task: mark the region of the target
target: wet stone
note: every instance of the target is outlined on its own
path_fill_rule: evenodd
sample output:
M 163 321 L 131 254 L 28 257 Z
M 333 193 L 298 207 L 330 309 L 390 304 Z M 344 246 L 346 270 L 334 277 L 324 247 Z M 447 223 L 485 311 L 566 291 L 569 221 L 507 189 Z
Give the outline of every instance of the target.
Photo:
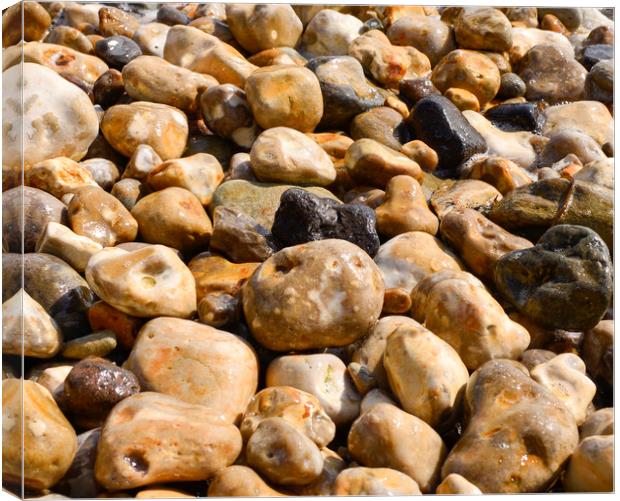
M 351 136 L 354 140 L 365 138 L 372 139 L 388 147 L 398 151 L 402 145 L 411 140 L 411 134 L 407 127 L 401 114 L 391 108 L 385 107 L 378 107 L 371 110 L 358 114 L 350 123 L 350 130 Z
M 504 73 L 501 77 L 500 87 L 498 92 L 497 97 L 501 99 L 512 99 L 512 98 L 524 96 L 526 92 L 526 86 L 522 79 L 515 73 Z
M 97 41 L 95 45 L 95 53 L 111 67 L 120 70 L 128 63 L 142 54 L 139 46 L 132 40 L 124 36 L 114 36 Z
M 415 104 L 420 100 L 425 97 L 432 94 L 441 94 L 429 78 L 415 78 L 411 79 L 404 79 L 400 81 L 399 88 L 400 94 L 404 96 Z
M 545 117 L 541 109 L 534 103 L 510 103 L 508 104 L 502 104 L 493 107 L 487 110 L 484 115 L 494 126 L 505 132 L 528 131 L 535 133 L 540 133 L 545 122 Z
M 600 61 L 613 59 L 614 56 L 613 45 L 597 44 L 588 45 L 584 50 L 580 61 L 587 70 L 591 70 L 592 67 Z
M 92 356 L 99 357 L 103 357 L 107 355 L 115 349 L 117 345 L 116 337 L 112 331 L 104 330 L 71 340 L 65 343 L 61 353 L 63 357 L 73 359 L 83 359 Z
M 272 230 L 273 235 L 285 246 L 290 246 L 317 240 L 337 238 L 351 242 L 361 248 L 371 256 L 375 255 L 380 245 L 378 236 L 376 232 L 376 218 L 371 208 L 361 205 L 339 204 L 333 200 L 322 198 L 298 189 L 290 189 L 282 194 L 280 205 L 276 213 Z
M 157 22 L 171 26 L 179 24 L 185 25 L 189 24 L 191 20 L 187 14 L 176 8 L 171 6 L 164 5 L 158 9 L 156 18 Z

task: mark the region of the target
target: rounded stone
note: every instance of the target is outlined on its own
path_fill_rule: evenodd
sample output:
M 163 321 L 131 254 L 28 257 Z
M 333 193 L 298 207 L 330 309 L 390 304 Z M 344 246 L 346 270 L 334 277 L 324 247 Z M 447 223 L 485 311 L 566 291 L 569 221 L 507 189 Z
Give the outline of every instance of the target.
M 614 453 L 613 455 L 614 442 L 613 435 L 595 435 L 582 440 L 571 457 L 563 482 L 564 486 L 568 492 L 613 492 L 613 487 Z
M 399 471 L 389 468 L 375 468 L 353 467 L 346 469 L 339 473 L 334 483 L 334 495 L 339 496 L 343 495 L 362 496 L 393 496 L 420 495 L 421 493 L 417 483 L 410 477 Z
M 259 267 L 244 287 L 243 304 L 246 319 L 254 337 L 264 346 L 275 351 L 299 350 L 332 346 L 344 346 L 367 334 L 381 312 L 384 287 L 379 270 L 367 254 L 354 244 L 342 240 L 328 239 L 286 248 L 275 254 Z
M 125 364 L 126 368 L 136 374 L 143 389 L 173 396 L 191 404 L 199 404 L 227 423 L 238 422 L 256 390 L 258 381 L 258 363 L 256 355 L 247 343 L 235 335 L 195 322 L 173 318 L 157 318 L 144 325 Z
M 24 179 L 25 183 L 30 186 L 41 189 L 51 194 L 60 199 L 65 195 L 74 193 L 78 188 L 89 186 L 98 187 L 90 172 L 85 168 L 76 162 L 66 157 L 58 157 L 51 159 L 45 160 L 34 165 L 25 172 Z
M 211 480 L 208 491 L 208 496 L 214 496 L 218 497 L 231 496 L 237 497 L 243 496 L 260 497 L 258 496 L 276 497 L 285 495 L 270 487 L 254 470 L 246 466 L 238 465 L 233 465 L 219 471 Z
M 59 25 L 53 28 L 47 35 L 43 41 L 46 43 L 62 45 L 86 54 L 92 54 L 93 50 L 93 46 L 89 39 L 81 32 L 75 28 L 69 26 Z
M 2 43 L 3 47 L 11 46 L 19 43 L 22 39 L 26 41 L 36 41 L 41 39 L 52 22 L 52 19 L 46 8 L 37 2 L 29 2 L 24 4 L 14 5 L 4 11 L 2 17 Z
M 95 103 L 106 109 L 117 103 L 125 91 L 124 83 L 121 72 L 115 69 L 110 69 L 98 77 L 93 86 L 93 95 Z
M 512 45 L 512 27 L 510 21 L 500 10 L 493 8 L 480 8 L 469 11 L 465 11 L 457 20 L 454 27 L 455 35 L 459 47 L 466 49 L 471 49 L 495 51 L 500 52 L 509 50 Z
M 265 129 L 282 126 L 293 128 L 302 132 L 310 132 L 318 125 L 323 114 L 323 100 L 319 81 L 314 73 L 306 68 L 282 65 L 283 66 L 270 66 L 257 69 L 248 77 L 245 86 L 245 91 L 251 109 L 258 124 Z
M 191 20 L 189 16 L 180 10 L 172 6 L 164 5 L 158 9 L 156 18 L 157 22 L 172 26 L 179 24 L 184 25 L 189 24 L 190 20 Z
M 144 185 L 139 180 L 130 178 L 120 180 L 116 183 L 113 186 L 110 193 L 120 201 L 127 210 L 131 211 L 137 202 L 143 195 Z
M 408 129 L 402 115 L 392 108 L 381 106 L 359 114 L 351 121 L 350 128 L 351 137 L 356 140 L 365 138 L 372 139 L 392 149 L 399 151 L 402 145 L 410 141 L 411 137 L 411 133 Z
M 121 35 L 117 35 L 102 39 L 96 42 L 95 47 L 96 54 L 111 67 L 120 70 L 128 63 L 134 59 L 142 55 L 140 47 L 131 39 Z
M 301 50 L 311 56 L 329 56 L 346 55 L 350 44 L 354 39 L 358 37 L 362 28 L 363 24 L 359 19 L 351 15 L 345 14 L 332 9 L 321 8 L 312 18 L 306 27 L 301 42 Z
M 107 355 L 115 349 L 117 345 L 116 336 L 112 331 L 104 330 L 70 340 L 64 344 L 61 354 L 64 358 L 75 359 L 83 359 L 92 356 L 99 357 L 103 357 Z
M 125 37 L 131 38 L 139 25 L 139 22 L 136 16 L 119 8 L 113 7 L 104 7 L 99 9 L 98 13 L 99 21 L 98 25 L 100 33 L 104 36 L 108 37 L 118 35 L 127 36 Z
M 475 95 L 466 89 L 456 88 L 453 87 L 448 89 L 444 92 L 444 96 L 451 100 L 460 111 L 471 110 L 476 112 L 480 111 L 480 103 Z
M 453 33 L 449 26 L 440 19 L 432 16 L 408 15 L 398 19 L 388 28 L 387 35 L 392 44 L 400 46 L 411 46 L 417 49 L 426 55 L 429 59 L 432 67 L 444 56 L 456 48 Z
M 477 487 L 462 476 L 456 473 L 452 473 L 445 477 L 436 490 L 436 494 L 452 494 L 475 495 L 479 495 L 483 493 Z
M 110 160 L 103 158 L 90 158 L 79 163 L 88 170 L 95 181 L 101 188 L 108 192 L 109 192 L 114 184 L 119 179 L 120 175 L 118 168 L 115 163 Z
M 151 23 L 141 24 L 135 31 L 132 40 L 138 44 L 143 54 L 157 56 L 163 58 L 164 54 L 164 48 L 166 40 L 166 37 L 170 28 L 169 26 L 158 22 L 153 22 Z

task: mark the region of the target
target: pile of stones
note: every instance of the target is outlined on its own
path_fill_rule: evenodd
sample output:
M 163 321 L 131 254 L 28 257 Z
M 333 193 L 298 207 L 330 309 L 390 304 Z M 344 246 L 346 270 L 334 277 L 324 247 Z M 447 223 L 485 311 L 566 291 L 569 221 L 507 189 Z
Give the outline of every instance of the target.
M 26 3 L 15 6 L 3 11 L 3 173 L 2 340 L 3 482 L 11 491 L 31 497 L 139 497 L 452 494 L 612 491 L 613 487 L 613 38 L 613 13 L 592 8 L 401 7 L 221 4 L 108 4 L 64 2 Z

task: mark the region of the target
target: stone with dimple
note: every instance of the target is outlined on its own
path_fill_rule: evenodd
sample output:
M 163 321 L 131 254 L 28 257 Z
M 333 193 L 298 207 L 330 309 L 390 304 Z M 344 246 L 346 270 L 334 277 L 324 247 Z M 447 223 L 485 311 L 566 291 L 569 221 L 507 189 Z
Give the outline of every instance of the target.
M 334 483 L 333 494 L 337 496 L 345 495 L 364 496 L 362 495 L 377 496 L 391 496 L 420 495 L 421 493 L 417 483 L 412 478 L 397 470 L 389 468 L 376 468 L 352 467 L 344 470 L 338 475 Z
M 195 282 L 191 273 L 172 249 L 159 245 L 152 245 L 130 252 L 116 248 L 103 250 L 91 258 L 85 272 L 86 279 L 98 296 L 111 305 L 127 314 L 139 317 L 169 316 L 188 317 L 196 311 L 196 299 Z
M 163 317 L 152 320 L 143 326 L 124 367 L 136 375 L 143 389 L 173 396 L 185 402 L 203 406 L 224 421 L 231 423 L 239 420 L 256 390 L 258 378 L 257 356 L 247 343 L 233 334 L 187 320 Z
M 219 470 L 233 463 L 241 450 L 242 444 L 240 433 L 234 425 L 227 423 L 203 406 L 186 403 L 174 397 L 152 392 L 143 392 L 125 399 L 113 408 L 101 432 L 95 465 L 95 475 L 98 483 L 109 490 L 128 489 L 158 482 L 203 480 L 212 476 Z
M 243 289 L 243 306 L 248 325 L 255 339 L 264 346 L 275 351 L 299 350 L 332 346 L 344 346 L 367 334 L 381 312 L 384 288 L 380 272 L 368 255 L 355 245 L 343 240 L 327 239 L 285 248 L 266 260 L 254 273 Z

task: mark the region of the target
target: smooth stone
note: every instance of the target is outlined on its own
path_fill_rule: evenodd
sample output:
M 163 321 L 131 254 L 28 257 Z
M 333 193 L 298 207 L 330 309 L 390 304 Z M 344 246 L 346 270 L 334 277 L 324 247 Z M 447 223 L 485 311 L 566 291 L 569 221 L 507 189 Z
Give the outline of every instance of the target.
M 262 345 L 274 351 L 300 350 L 333 346 L 344 346 L 367 334 L 381 312 L 384 288 L 380 271 L 365 252 L 355 245 L 343 240 L 330 239 L 311 242 L 283 249 L 265 261 L 254 273 L 243 289 L 243 307 L 246 319 L 254 338 Z
M 115 182 L 119 180 L 120 174 L 118 169 L 114 162 L 104 158 L 90 158 L 79 163 L 88 170 L 95 181 L 100 187 L 106 191 L 110 191 Z
M 571 353 L 564 353 L 534 367 L 530 372 L 531 377 L 538 383 L 550 390 L 572 413 L 578 426 L 585 421 L 588 408 L 596 392 L 596 386 L 586 375 L 586 366 L 582 359 Z
M 252 170 L 259 180 L 265 182 L 278 182 L 324 186 L 330 185 L 336 179 L 336 173 L 331 160 L 325 151 L 311 139 L 295 129 L 284 127 L 273 127 L 261 133 L 252 145 L 250 153 Z
M 399 151 L 404 154 L 416 162 L 426 172 L 431 172 L 435 170 L 439 161 L 437 153 L 422 141 L 418 140 L 414 140 L 404 144 Z
M 575 155 L 582 164 L 597 161 L 605 161 L 607 157 L 597 142 L 590 136 L 577 129 L 565 128 L 556 132 L 550 136 L 549 141 L 545 146 L 540 155 L 540 161 L 541 165 L 551 165 L 570 154 Z
M 219 470 L 233 463 L 241 450 L 242 444 L 241 435 L 236 427 L 223 421 L 204 406 L 189 404 L 170 396 L 152 392 L 143 392 L 125 399 L 115 406 L 104 424 L 98 446 L 95 467 L 96 481 L 109 491 L 128 489 L 158 482 L 175 481 L 196 481 L 211 477 Z
M 559 50 L 552 46 L 546 45 L 537 45 L 528 51 L 519 63 L 519 75 L 526 84 L 527 88 L 525 96 L 528 100 L 544 100 L 552 104 L 567 101 L 578 101 L 584 98 L 584 87 L 587 71 L 583 66 L 573 59 L 566 58 Z
M 569 8 L 565 7 L 559 8 L 544 8 L 540 7 L 538 10 L 538 15 L 540 19 L 549 13 L 557 17 L 569 30 L 574 31 L 581 25 L 583 17 L 582 9 L 576 8 Z
M 591 436 L 602 435 L 614 435 L 614 412 L 612 407 L 608 407 L 606 408 L 601 408 L 590 415 L 580 427 L 580 441 Z
M 217 81 L 212 77 L 198 73 L 173 65 L 160 57 L 147 55 L 139 55 L 121 69 L 125 88 L 128 95 L 138 101 L 148 101 L 168 105 L 187 112 L 194 112 L 198 107 L 199 95 L 209 88 L 217 85 Z
M 455 473 L 451 473 L 443 479 L 441 483 L 438 486 L 435 493 L 444 495 L 449 494 L 474 495 L 480 495 L 483 493 L 477 487 L 461 475 Z
M 491 122 L 493 126 L 505 132 L 527 131 L 539 134 L 544 126 L 545 120 L 545 116 L 542 110 L 534 103 L 504 103 L 489 109 L 484 113 L 485 118 Z
M 526 171 L 510 160 L 500 157 L 489 156 L 480 158 L 474 161 L 468 165 L 469 172 L 465 176 L 470 179 L 477 179 L 493 185 L 503 196 L 520 186 L 530 184 L 532 180 Z
M 186 115 L 178 109 L 163 104 L 139 101 L 130 104 L 114 105 L 107 110 L 101 123 L 101 129 L 106 139 L 116 151 L 130 158 L 140 144 L 146 144 L 152 147 L 163 160 L 181 157 L 188 137 L 188 124 Z
M 469 208 L 483 211 L 490 208 L 498 201 L 502 199 L 501 193 L 491 185 L 483 181 L 472 179 L 442 183 L 432 194 L 430 198 L 430 205 L 441 221 L 451 210 Z
M 611 386 L 613 386 L 613 355 L 614 335 L 613 320 L 601 320 L 596 326 L 585 332 L 580 354 L 585 362 L 588 372 L 595 379 L 604 381 Z
M 191 20 L 189 16 L 183 12 L 172 6 L 164 5 L 158 9 L 156 18 L 157 22 L 172 26 L 179 24 L 188 24 Z
M 215 249 L 225 254 L 236 263 L 262 262 L 279 250 L 279 244 L 268 229 L 261 225 L 249 216 L 235 209 L 221 206 L 215 209 L 213 216 L 213 232 L 210 239 L 210 248 Z
M 451 248 L 455 249 L 471 271 L 480 277 L 488 280 L 493 278 L 493 272 L 495 264 L 502 256 L 513 251 L 531 247 L 533 245 L 530 241 L 512 234 L 488 219 L 482 214 L 472 209 L 466 208 L 458 208 L 451 211 L 442 219 L 440 229 L 441 237 Z
M 282 193 L 295 186 L 279 184 L 269 184 L 239 179 L 223 182 L 215 191 L 209 208 L 211 215 L 218 206 L 234 209 L 255 219 L 257 223 L 268 229 L 272 227 L 275 214 L 279 206 Z M 323 198 L 338 200 L 332 193 L 322 187 L 298 187 Z
M 103 108 L 106 109 L 118 102 L 124 94 L 125 90 L 124 84 L 121 72 L 115 69 L 110 69 L 100 75 L 94 83 L 92 91 L 93 93 L 94 102 Z
M 345 55 L 341 56 L 322 56 L 311 59 L 306 66 L 315 73 L 319 81 L 323 98 L 324 110 L 320 123 L 321 127 L 334 128 L 345 127 L 353 117 L 369 110 L 383 105 L 384 99 L 377 89 L 368 83 L 365 77 L 363 68 L 359 61 L 351 56 Z
M 530 372 L 538 365 L 546 362 L 558 356 L 553 351 L 542 349 L 532 348 L 528 348 L 522 355 L 519 360 Z M 530 329 L 530 334 L 535 337 L 534 333 Z M 531 343 L 530 346 L 534 345 L 536 343 Z
M 259 67 L 278 65 L 296 65 L 303 66 L 309 61 L 294 49 L 290 47 L 275 47 L 277 48 L 268 49 L 261 51 L 248 58 L 249 62 Z
M 37 243 L 35 251 L 39 253 L 44 253 L 53 255 L 65 261 L 73 267 L 78 273 L 83 273 L 90 257 L 103 249 L 102 245 L 88 237 L 76 234 L 66 226 L 58 223 L 49 222 Z
M 469 377 L 468 371 L 458 354 L 450 345 L 421 325 L 408 322 L 400 326 L 387 338 L 383 360 L 390 387 L 398 399 L 405 411 L 421 419 L 434 428 L 453 420 L 460 410 L 461 399 Z
M 290 5 L 231 5 L 226 6 L 226 19 L 231 32 L 242 47 L 250 53 L 256 53 L 262 50 L 278 47 L 295 47 L 303 31 L 303 25 Z
M 198 301 L 198 315 L 200 322 L 209 326 L 217 328 L 224 328 L 236 325 L 239 321 L 239 298 L 226 293 L 215 293 L 208 294 Z
M 474 94 L 482 107 L 495 97 L 500 87 L 500 73 L 495 63 L 483 54 L 471 50 L 457 49 L 444 56 L 433 69 L 431 79 L 436 88 L 443 92 L 453 87 L 467 90 Z
M 613 69 L 613 62 L 608 60 L 597 62 L 591 69 L 589 75 L 596 85 L 605 91 L 609 92 L 613 91 L 614 74 Z
M 64 157 L 59 157 L 51 159 L 45 160 L 34 165 L 25 172 L 24 179 L 25 183 L 34 188 L 38 188 L 51 194 L 57 198 L 61 198 L 68 193 L 74 193 L 81 187 L 93 186 L 98 188 L 97 184 L 88 170 L 70 158 Z
M 137 43 L 144 55 L 149 55 L 156 56 L 163 58 L 166 39 L 170 27 L 164 24 L 157 22 L 151 22 L 153 23 L 141 24 L 134 32 L 133 41 Z
M 40 39 L 45 33 L 52 22 L 52 18 L 45 8 L 39 2 L 31 2 L 18 5 L 14 5 L 4 10 L 2 17 L 2 46 L 7 47 L 19 43 L 22 39 L 26 41 L 35 41 Z
M 253 349 L 242 339 L 230 333 L 187 320 L 166 317 L 150 320 L 141 330 L 124 367 L 136 374 L 143 389 L 173 396 L 185 402 L 203 406 L 212 414 L 229 423 L 236 422 L 240 419 L 257 388 L 258 376 L 258 361 Z
M 3 72 L 3 166 L 14 172 L 21 172 L 23 160 L 23 168 L 27 172 L 30 167 L 44 160 L 60 157 L 67 157 L 77 160 L 83 158 L 98 132 L 98 118 L 88 96 L 83 92 L 50 69 L 38 64 L 26 62 L 22 65 L 13 66 Z M 21 133 L 30 139 L 22 153 Z M 30 103 L 22 114 L 21 101 Z
M 360 496 L 370 495 L 371 496 L 390 496 L 413 495 L 420 495 L 421 493 L 417 482 L 407 475 L 391 468 L 375 468 L 354 467 L 343 470 L 338 476 L 335 481 L 333 489 L 333 494 L 337 496 L 347 495 Z
M 609 252 L 603 240 L 590 228 L 568 224 L 560 224 L 548 229 L 533 248 L 515 251 L 503 256 L 495 265 L 495 283 L 502 295 L 526 316 L 545 327 L 582 331 L 594 327 L 603 316 L 609 305 L 612 287 L 611 264 Z
M 500 86 L 497 97 L 501 99 L 511 99 L 516 97 L 520 97 L 525 95 L 527 88 L 525 83 L 517 74 L 508 72 L 501 75 Z
M 197 153 L 197 154 L 178 159 L 165 161 L 149 172 L 146 179 L 146 184 L 153 190 L 163 190 L 170 187 L 177 187 L 186 189 L 195 195 L 203 206 L 208 205 L 211 201 L 215 190 L 225 176 L 220 164 L 214 156 L 206 153 Z
M 59 402 L 62 397 L 61 395 L 64 390 L 64 381 L 74 365 L 52 365 L 51 367 L 47 367 L 41 370 L 41 371 L 35 378 L 32 374 L 30 378 L 48 390 L 53 396 L 55 401 Z
M 560 474 L 565 463 L 577 445 L 578 439 L 577 427 L 570 411 L 548 390 L 531 379 L 520 364 L 507 360 L 494 360 L 488 362 L 470 377 L 465 394 L 466 406 L 470 409 L 471 419 L 461 437 L 448 456 L 442 468 L 443 478 L 453 473 L 459 474 L 474 484 L 484 493 L 544 492 Z
M 501 52 L 509 50 L 512 45 L 512 27 L 508 18 L 502 12 L 497 9 L 491 8 L 480 8 L 469 11 L 465 11 L 457 20 L 454 27 L 456 41 L 461 48 L 468 49 L 487 50 Z
M 270 487 L 254 470 L 246 466 L 240 465 L 233 465 L 219 471 L 211 480 L 208 490 L 208 496 L 250 496 L 254 497 L 263 496 L 276 497 L 285 495 Z
M 138 499 L 176 498 L 191 498 L 195 499 L 195 495 L 191 495 L 184 491 L 177 489 L 165 488 L 161 488 L 157 485 L 153 485 L 149 487 L 144 489 L 136 494 L 135 498 Z
M 170 187 L 150 194 L 140 199 L 135 205 L 131 211 L 132 216 L 137 220 L 141 237 L 145 242 L 166 245 L 178 250 L 183 253 L 195 253 L 207 247 L 212 230 L 211 222 L 198 198 L 191 192 L 186 189 L 178 187 Z
M 108 330 L 114 332 L 119 344 L 125 349 L 130 350 L 134 343 L 139 330 L 143 323 L 142 319 L 124 313 L 103 301 L 98 301 L 91 306 L 88 311 L 88 320 L 93 331 Z
M 130 178 L 122 179 L 113 185 L 110 193 L 120 201 L 127 210 L 131 211 L 139 199 L 143 196 L 144 186 L 139 180 Z
M 121 9 L 114 7 L 104 7 L 98 10 L 99 21 L 98 25 L 100 33 L 105 37 L 120 35 L 131 38 L 136 30 L 139 26 L 139 21 L 137 17 Z
M 327 496 L 332 494 L 337 476 L 342 470 L 346 468 L 346 463 L 338 454 L 327 448 L 323 448 L 320 452 L 323 457 L 323 466 L 321 474 L 313 481 L 303 486 L 292 487 L 291 490 L 295 495 L 312 496 Z
M 460 111 L 471 110 L 476 112 L 480 111 L 480 103 L 475 95 L 467 90 L 454 87 L 444 91 L 444 96 L 451 100 Z
M 320 448 L 324 448 L 335 436 L 336 427 L 323 408 L 317 397 L 302 390 L 288 386 L 274 386 L 264 388 L 253 396 L 247 408 L 239 427 L 245 442 L 250 438 L 262 421 L 275 417 L 282 418 L 305 435 Z
M 268 366 L 265 378 L 267 387 L 282 386 L 291 386 L 316 396 L 327 414 L 337 426 L 350 423 L 360 414 L 359 406 L 361 398 L 347 374 L 347 369 L 345 365 L 339 358 L 332 354 L 324 353 L 325 354 L 294 355 L 278 357 Z
M 57 354 L 62 344 L 62 333 L 54 320 L 39 303 L 34 300 L 24 289 L 20 289 L 17 293 L 2 304 L 2 353 L 39 358 L 50 358 Z
M 88 325 L 85 314 L 88 309 L 95 299 L 94 294 L 85 280 L 69 265 L 64 261 L 54 256 L 41 253 L 28 253 L 23 255 L 15 254 L 2 254 L 3 273 L 2 295 L 5 300 L 15 295 L 22 286 L 28 294 L 45 309 L 50 316 L 54 319 L 66 338 L 74 337 L 78 335 L 88 333 Z
M 545 125 L 542 134 L 548 137 L 563 129 L 570 128 L 574 128 L 579 130 L 590 136 L 594 139 L 602 146 L 609 142 L 612 146 L 614 142 L 614 121 L 612 116 L 606 106 L 600 102 L 592 101 L 581 101 L 559 105 L 547 107 L 544 112 L 546 119 Z
M 321 8 L 311 19 L 305 28 L 301 41 L 301 47 L 302 53 L 306 53 L 309 57 L 347 55 L 349 46 L 359 35 L 363 25 L 362 21 L 351 15 L 342 13 L 332 9 Z M 320 6 L 314 6 L 319 10 Z
M 614 56 L 613 45 L 601 44 L 595 44 L 586 46 L 583 52 L 580 61 L 589 72 L 593 66 L 599 62 L 605 60 L 611 60 Z
M 387 32 L 387 36 L 392 44 L 400 46 L 410 46 L 415 48 L 425 54 L 433 67 L 441 58 L 456 48 L 453 33 L 449 26 L 438 18 L 429 16 L 413 15 L 401 17 L 391 24 Z
M 230 139 L 243 148 L 250 148 L 261 131 L 255 121 L 244 91 L 231 84 L 212 86 L 203 93 L 200 98 L 200 109 L 206 124 L 211 131 L 226 139 Z
M 95 51 L 98 57 L 102 59 L 110 67 L 120 70 L 131 61 L 142 55 L 141 49 L 134 41 L 127 37 L 118 35 L 102 39 L 96 42 L 95 47 Z
M 59 483 L 56 488 L 72 497 L 96 497 L 101 494 L 102 488 L 97 484 L 94 474 L 94 468 L 96 457 L 97 447 L 100 435 L 101 428 L 94 428 L 77 435 L 77 451 L 71 464 L 65 475 Z
M 22 186 L 13 188 L 2 193 L 2 235 L 4 252 L 22 252 L 22 241 L 23 243 L 23 252 L 28 253 L 33 252 L 38 241 L 49 222 L 63 224 L 67 221 L 66 206 L 57 198 L 42 190 L 26 186 Z
M 529 50 L 538 45 L 552 46 L 563 55 L 566 59 L 570 59 L 574 58 L 575 52 L 570 42 L 566 36 L 556 32 L 538 29 L 535 27 L 513 27 L 512 31 L 513 43 L 509 51 L 510 63 L 516 66 Z
M 457 352 L 469 370 L 475 370 L 489 360 L 499 358 L 518 359 L 530 342 L 530 336 L 526 329 L 508 317 L 501 306 L 480 281 L 468 272 L 447 270 L 430 275 L 418 283 L 411 293 L 413 318 L 452 346 Z
M 244 89 L 251 109 L 256 121 L 262 128 L 267 129 L 274 127 L 289 127 L 304 132 L 311 132 L 318 124 L 322 118 L 324 107 L 319 80 L 313 72 L 303 67 L 282 65 L 284 66 L 270 66 L 257 69 L 247 78 Z
M 433 491 L 438 482 L 441 465 L 446 455 L 446 448 L 440 436 L 422 420 L 388 403 L 378 403 L 365 412 L 353 423 L 347 439 L 349 452 L 354 460 L 366 467 L 385 467 L 394 469 L 406 474 L 417 482 L 422 493 L 428 493 Z
M 43 40 L 44 43 L 60 45 L 64 46 L 85 54 L 93 54 L 93 46 L 89 39 L 81 32 L 75 28 L 69 27 L 71 26 L 58 25 L 51 30 Z
M 139 144 L 131 156 L 122 175 L 123 179 L 128 178 L 144 181 L 150 173 L 157 167 L 163 163 L 163 161 L 156 151 L 149 144 Z
M 85 236 L 105 247 L 111 247 L 123 242 L 130 242 L 136 239 L 138 228 L 138 223 L 120 201 L 99 187 L 88 187 L 77 188 L 68 207 L 68 214 L 71 227 L 78 235 Z
M 439 226 L 439 220 L 429 209 L 422 189 L 418 181 L 409 175 L 399 175 L 391 178 L 387 184 L 383 203 L 375 209 L 377 231 L 384 236 L 391 238 L 404 233 L 416 231 L 423 231 L 433 235 L 437 233 Z
M 421 99 L 414 107 L 410 116 L 409 121 L 415 131 L 416 137 L 435 151 L 439 158 L 438 171 L 447 173 L 451 173 L 461 164 L 475 154 L 485 151 L 487 147 L 485 139 L 473 128 L 454 104 L 448 99 L 439 95 L 431 95 Z
M 411 138 L 411 134 L 401 114 L 392 108 L 381 106 L 359 114 L 350 122 L 350 133 L 352 138 L 356 140 L 366 138 L 376 141 L 392 149 L 399 151 L 403 144 L 407 143 Z
M 278 417 L 272 417 L 261 421 L 247 442 L 245 452 L 247 463 L 271 482 L 281 485 L 305 485 L 315 480 L 320 474 L 323 467 L 323 458 L 316 444 L 295 427 L 282 418 Z
M 86 279 L 98 296 L 114 307 L 127 314 L 139 317 L 172 316 L 179 317 L 190 317 L 196 310 L 196 301 L 195 282 L 191 273 L 173 250 L 161 245 L 153 245 L 130 252 L 115 248 L 102 250 L 90 260 L 85 272 Z
M 385 34 L 378 30 L 371 30 L 354 39 L 349 46 L 348 55 L 355 57 L 369 74 L 379 83 L 387 88 L 397 88 L 401 79 L 421 77 L 427 74 L 431 69 L 431 64 L 428 57 L 422 52 L 411 46 L 404 47 L 393 45 Z
M 64 7 L 64 13 L 66 16 L 68 24 L 73 27 L 79 29 L 85 29 L 85 25 L 91 25 L 98 26 L 99 18 L 98 13 L 101 7 L 105 7 L 101 4 L 97 3 L 80 4 L 71 2 L 72 3 L 66 3 Z
M 90 428 L 99 426 L 105 419 L 113 407 L 122 400 L 132 395 L 140 392 L 140 385 L 135 375 L 131 372 L 119 367 L 105 359 L 94 357 L 89 357 L 77 363 L 68 374 L 64 381 L 63 398 L 63 404 L 71 414 L 73 419 L 81 425 Z
M 563 480 L 563 485 L 567 492 L 613 492 L 613 450 L 614 442 L 613 435 L 595 435 L 582 440 L 572 455 Z
M 3 481 L 10 484 L 20 484 L 29 490 L 42 491 L 55 485 L 64 475 L 70 466 L 77 449 L 77 437 L 74 430 L 63 414 L 47 389 L 32 381 L 11 378 L 2 381 L 2 397 L 3 423 L 2 437 L 3 447 Z
M 338 239 L 350 242 L 362 249 L 370 256 L 374 256 L 378 249 L 380 244 L 376 229 L 376 217 L 371 208 L 357 204 L 342 204 L 328 198 L 323 198 L 297 188 L 291 188 L 282 194 L 271 231 L 276 239 L 284 246 L 288 247 L 309 242 L 330 239 Z
M 73 359 L 82 359 L 93 356 L 98 357 L 103 357 L 107 355 L 115 349 L 117 345 L 116 337 L 112 331 L 105 330 L 67 341 L 64 345 L 61 353 L 63 357 Z

